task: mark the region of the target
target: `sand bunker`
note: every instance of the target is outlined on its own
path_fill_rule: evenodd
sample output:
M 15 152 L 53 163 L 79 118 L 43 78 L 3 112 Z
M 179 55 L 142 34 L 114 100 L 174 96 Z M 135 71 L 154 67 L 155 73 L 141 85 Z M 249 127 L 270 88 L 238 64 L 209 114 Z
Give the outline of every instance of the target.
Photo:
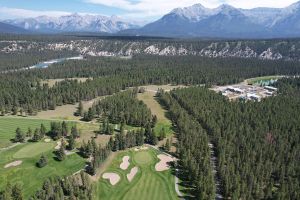
M 139 151 L 146 150 L 150 147 L 138 147 L 133 150 L 135 151 Z
M 105 173 L 101 176 L 105 179 L 109 179 L 111 185 L 115 185 L 119 182 L 120 178 L 120 176 L 118 174 L 114 173 Z
M 167 170 L 171 167 L 167 164 L 170 162 L 171 162 L 175 160 L 171 157 L 164 154 L 161 154 L 157 156 L 160 160 L 160 162 L 158 162 L 155 166 L 156 171 L 160 171 L 158 172 Z
M 44 140 L 46 143 L 50 142 L 52 140 L 48 138 Z
M 138 167 L 133 167 L 130 172 L 131 173 L 127 174 L 127 178 L 129 182 L 131 182 L 137 173 L 138 171 Z
M 122 160 L 123 160 L 121 164 L 120 163 L 120 167 L 122 170 L 126 170 L 129 166 L 130 165 L 129 161 L 130 157 L 128 156 L 124 156 Z
M 22 164 L 22 161 L 20 160 L 16 160 L 18 161 L 15 161 L 5 165 L 4 168 L 15 167 Z
M 58 140 L 57 145 L 55 148 L 56 150 L 60 149 L 61 145 L 61 141 L 59 141 Z

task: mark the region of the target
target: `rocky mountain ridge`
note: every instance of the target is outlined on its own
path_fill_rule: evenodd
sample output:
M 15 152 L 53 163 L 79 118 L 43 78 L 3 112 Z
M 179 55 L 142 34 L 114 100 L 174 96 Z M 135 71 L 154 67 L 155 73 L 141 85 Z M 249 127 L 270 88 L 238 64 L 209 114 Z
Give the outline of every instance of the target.
M 97 32 L 114 33 L 126 29 L 136 28 L 140 27 L 133 23 L 126 22 L 118 17 L 114 16 L 109 17 L 100 15 L 84 15 L 76 13 L 73 14 L 59 17 L 55 17 L 41 16 L 34 18 L 17 19 L 5 20 L 4 22 L 27 30 L 40 32 L 45 33 L 71 32 Z
M 0 53 L 26 53 L 26 51 L 41 51 L 45 50 L 60 51 L 72 51 L 82 55 L 91 56 L 123 56 L 146 55 L 173 56 L 184 56 L 189 55 L 211 57 L 220 57 L 255 58 L 267 60 L 300 60 L 300 40 L 282 40 L 272 41 L 274 40 L 244 41 L 184 41 L 180 42 L 168 41 L 135 41 L 113 40 L 101 40 L 74 40 L 62 42 L 46 43 L 42 42 L 22 41 L 0 41 Z
M 264 8 L 244 9 L 236 8 L 230 5 L 224 4 L 216 8 L 207 8 L 200 4 L 196 4 L 192 6 L 183 8 L 176 8 L 156 21 L 146 25 L 140 29 L 132 30 L 125 30 L 120 32 L 127 35 L 142 35 L 155 36 L 178 37 L 199 37 L 222 38 L 267 38 L 290 37 L 300 37 L 300 1 L 284 8 Z

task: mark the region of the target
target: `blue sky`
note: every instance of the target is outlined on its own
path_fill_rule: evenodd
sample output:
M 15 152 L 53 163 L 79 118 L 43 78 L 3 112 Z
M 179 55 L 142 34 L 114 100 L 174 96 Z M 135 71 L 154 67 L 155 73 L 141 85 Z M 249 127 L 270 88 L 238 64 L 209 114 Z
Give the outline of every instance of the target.
M 147 21 L 156 19 L 169 12 L 174 8 L 190 6 L 197 3 L 200 3 L 207 7 L 213 8 L 218 6 L 221 4 L 226 3 L 236 7 L 243 8 L 266 7 L 285 7 L 293 3 L 297 2 L 297 0 L 0 0 L 0 19 L 17 18 L 34 17 L 42 15 L 57 16 L 66 15 L 72 13 L 86 13 L 106 15 L 116 15 L 126 19 L 128 19 L 140 21 L 147 20 Z

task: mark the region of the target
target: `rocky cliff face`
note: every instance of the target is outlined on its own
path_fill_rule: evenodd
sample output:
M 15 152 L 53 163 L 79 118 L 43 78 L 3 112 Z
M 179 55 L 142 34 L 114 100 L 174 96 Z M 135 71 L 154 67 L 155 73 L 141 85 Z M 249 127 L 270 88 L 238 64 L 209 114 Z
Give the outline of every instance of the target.
M 0 41 L 0 50 L 2 53 L 23 52 L 34 50 L 43 51 L 43 50 L 64 51 L 73 51 L 83 55 L 94 56 L 131 56 L 140 54 L 145 55 L 174 56 L 184 56 L 189 55 L 211 57 L 219 57 L 256 58 L 266 60 L 300 60 L 300 40 L 267 40 L 217 41 L 184 41 L 176 42 L 171 40 L 153 41 L 135 41 L 113 40 L 70 40 L 70 41 L 50 43 L 43 42 L 21 41 Z

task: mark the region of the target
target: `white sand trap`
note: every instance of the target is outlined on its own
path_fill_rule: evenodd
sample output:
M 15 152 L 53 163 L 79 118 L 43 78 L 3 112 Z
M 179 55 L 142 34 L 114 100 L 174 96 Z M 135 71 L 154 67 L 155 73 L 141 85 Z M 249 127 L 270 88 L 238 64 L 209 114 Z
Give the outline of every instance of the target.
M 61 141 L 59 141 L 58 140 L 57 145 L 55 148 L 56 150 L 60 149 L 61 145 Z
M 118 174 L 114 173 L 105 173 L 101 176 L 105 179 L 109 179 L 111 185 L 115 185 L 119 182 L 120 178 L 120 176 Z
M 168 163 L 173 161 L 175 160 L 171 157 L 164 154 L 161 154 L 157 156 L 160 160 L 160 162 L 158 162 L 155 166 L 156 171 L 160 171 L 158 172 L 164 171 L 169 169 L 170 167 Z
M 128 156 L 124 156 L 122 160 L 122 164 L 121 162 L 120 167 L 122 170 L 126 170 L 129 166 L 130 165 L 129 161 L 130 157 Z
M 44 140 L 47 144 L 48 143 L 52 140 L 48 138 Z
M 133 167 L 130 172 L 131 173 L 127 174 L 127 178 L 129 182 L 131 182 L 137 173 L 138 171 L 138 167 Z
M 18 166 L 22 164 L 22 161 L 20 160 L 16 160 L 18 161 L 15 161 L 5 165 L 4 168 L 14 167 Z

